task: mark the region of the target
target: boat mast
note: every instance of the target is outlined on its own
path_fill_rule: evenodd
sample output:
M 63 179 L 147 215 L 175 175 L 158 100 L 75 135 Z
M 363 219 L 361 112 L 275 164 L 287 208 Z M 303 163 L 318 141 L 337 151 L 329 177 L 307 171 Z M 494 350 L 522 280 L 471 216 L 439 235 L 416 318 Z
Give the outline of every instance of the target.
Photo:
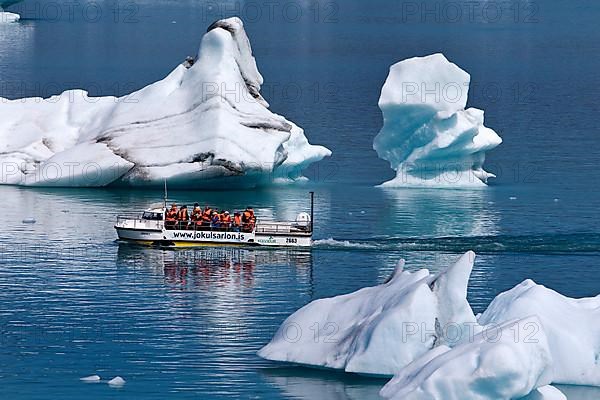
M 164 205 L 165 211 L 167 208 L 167 181 L 165 177 L 164 182 Z
M 313 228 L 314 222 L 313 224 L 314 210 L 314 191 L 310 191 L 310 231 L 313 232 Z

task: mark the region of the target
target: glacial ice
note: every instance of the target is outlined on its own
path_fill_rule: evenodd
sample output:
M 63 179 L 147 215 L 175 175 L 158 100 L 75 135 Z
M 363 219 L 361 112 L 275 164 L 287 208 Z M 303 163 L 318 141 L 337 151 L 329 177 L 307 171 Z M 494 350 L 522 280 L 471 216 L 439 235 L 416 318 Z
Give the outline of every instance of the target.
M 466 299 L 468 281 L 475 256 L 473 252 L 468 252 L 459 259 L 457 263 L 438 275 L 432 275 L 426 268 L 413 273 L 403 269 L 404 261 L 400 262 L 388 282 L 378 286 L 366 288 L 350 294 L 313 301 L 288 317 L 270 342 L 258 352 L 265 359 L 305 365 L 325 367 L 369 375 L 390 376 L 436 346 L 454 345 L 458 337 L 443 332 L 448 326 L 466 333 L 476 322 L 475 317 Z
M 414 272 L 404 271 L 402 260 L 388 281 L 381 285 L 362 289 L 350 294 L 313 301 L 288 317 L 271 340 L 258 354 L 265 359 L 302 365 L 329 368 L 376 376 L 395 376 L 380 393 L 386 398 L 414 400 L 493 400 L 522 398 L 526 400 L 563 400 L 567 397 L 551 384 L 600 386 L 600 295 L 594 298 L 572 299 L 528 280 L 497 296 L 484 313 L 475 318 L 466 298 L 467 286 L 475 255 L 469 251 L 452 266 L 434 276 L 425 269 Z
M 75 186 L 80 187 L 118 185 L 143 186 L 161 185 L 166 178 L 172 187 L 238 188 L 264 185 L 276 181 L 292 181 L 302 178 L 301 173 L 308 165 L 332 154 L 326 147 L 310 145 L 301 127 L 268 110 L 268 104 L 260 93 L 263 79 L 258 70 L 241 20 L 236 17 L 218 21 L 211 25 L 202 39 L 197 59 L 190 68 L 180 64 L 165 78 L 124 97 L 90 97 L 84 90 L 71 90 L 48 99 L 34 98 L 12 100 L 0 99 L 0 163 L 2 167 L 0 183 L 33 186 Z
M 530 315 L 536 315 L 541 323 L 540 330 L 544 331 L 550 345 L 550 350 L 555 361 L 553 383 L 562 384 L 600 386 L 600 297 L 576 299 L 566 297 L 556 292 L 530 280 L 526 280 L 512 289 L 498 295 L 479 318 L 479 323 L 483 325 L 497 324 L 510 319 L 521 318 Z
M 486 153 L 500 144 L 502 140 L 493 130 L 484 126 L 484 111 L 473 108 L 465 109 L 470 81 L 470 75 L 448 60 L 440 53 L 424 57 L 417 57 L 401 61 L 392 66 L 381 93 L 379 104 L 384 120 L 383 128 L 375 138 L 373 146 L 380 158 L 387 160 L 396 172 L 396 177 L 382 185 L 389 187 L 425 186 L 430 187 L 469 187 L 484 186 L 493 175 L 483 169 Z
M 383 397 L 395 400 L 429 400 L 433 399 L 456 400 L 480 400 L 484 399 L 505 400 L 515 399 L 523 397 L 540 387 L 550 384 L 552 380 L 552 360 L 548 342 L 542 330 L 528 340 L 523 340 L 530 332 L 531 326 L 540 325 L 536 316 L 523 319 L 509 322 L 494 328 L 492 332 L 484 331 L 454 347 L 440 346 L 432 350 L 403 369 L 389 382 L 383 388 L 380 393 Z
M 0 0 L 0 24 L 5 23 L 12 23 L 20 21 L 20 15 L 18 14 L 4 11 L 4 8 L 23 1 L 24 0 Z

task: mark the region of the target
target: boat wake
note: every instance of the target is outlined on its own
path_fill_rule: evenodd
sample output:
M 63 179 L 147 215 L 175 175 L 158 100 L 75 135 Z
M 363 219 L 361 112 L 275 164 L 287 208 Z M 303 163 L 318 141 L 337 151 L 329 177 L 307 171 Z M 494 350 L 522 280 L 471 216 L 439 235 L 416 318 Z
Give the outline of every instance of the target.
M 534 254 L 591 253 L 600 253 L 600 233 L 574 233 L 572 234 L 519 235 L 476 236 L 462 237 L 408 238 L 393 237 L 358 239 L 341 239 L 331 238 L 314 240 L 313 244 L 316 249 L 327 250 L 336 250 L 340 249 L 362 251 L 438 251 L 456 253 L 461 253 L 469 249 L 473 249 L 479 253 L 530 253 Z

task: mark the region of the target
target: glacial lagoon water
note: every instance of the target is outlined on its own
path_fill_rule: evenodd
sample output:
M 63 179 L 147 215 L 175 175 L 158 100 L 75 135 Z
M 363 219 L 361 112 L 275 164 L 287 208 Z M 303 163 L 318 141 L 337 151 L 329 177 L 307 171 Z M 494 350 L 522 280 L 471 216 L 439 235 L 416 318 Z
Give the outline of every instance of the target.
M 72 87 L 85 87 L 93 94 L 123 94 L 163 77 L 185 56 L 196 53 L 202 33 L 213 20 L 237 13 L 247 20 L 247 28 L 265 83 L 264 93 L 273 110 L 300 124 L 311 141 L 331 147 L 335 156 L 307 170 L 312 184 L 241 192 L 170 192 L 170 197 L 179 202 L 216 204 L 231 209 L 253 205 L 262 218 L 289 218 L 308 206 L 307 191 L 317 191 L 315 247 L 312 251 L 241 249 L 162 250 L 119 244 L 112 227 L 117 214 L 134 212 L 161 199 L 161 191 L 32 189 L 0 187 L 5 213 L 0 239 L 0 396 L 12 399 L 148 398 L 375 399 L 384 382 L 355 376 L 272 364 L 255 356 L 287 315 L 313 299 L 344 293 L 384 281 L 400 257 L 406 258 L 408 268 L 441 269 L 469 248 L 478 253 L 468 298 L 478 313 L 499 293 L 529 277 L 574 298 L 599 294 L 600 206 L 596 120 L 599 111 L 596 88 L 600 87 L 598 31 L 592 16 L 598 5 L 590 0 L 573 6 L 560 1 L 510 3 L 521 12 L 494 20 L 489 13 L 451 20 L 442 8 L 426 17 L 386 0 L 367 2 L 278 3 L 271 18 L 261 2 L 137 2 L 125 3 L 115 9 L 113 2 L 96 2 L 102 14 L 94 16 L 91 1 L 70 13 L 66 1 L 27 1 L 10 9 L 21 13 L 24 21 L 14 26 L 0 26 L 0 80 L 2 97 L 47 96 Z M 439 51 L 471 73 L 474 85 L 468 104 L 486 110 L 486 123 L 500 133 L 505 142 L 488 156 L 488 169 L 499 176 L 486 190 L 383 190 L 373 186 L 394 176 L 386 163 L 378 159 L 370 144 L 382 123 L 376 100 L 390 64 L 404 58 Z M 78 378 L 97 373 L 105 380 L 120 375 L 128 382 L 121 388 L 111 388 L 105 383 L 81 383 Z M 600 391 L 592 388 L 562 388 L 571 400 L 596 399 Z M 288 3 L 287 11 L 304 10 L 300 18 L 281 14 Z M 434 10 L 449 2 L 425 2 Z M 253 5 L 263 10 L 261 17 L 251 14 Z M 37 223 L 22 223 L 32 217 Z

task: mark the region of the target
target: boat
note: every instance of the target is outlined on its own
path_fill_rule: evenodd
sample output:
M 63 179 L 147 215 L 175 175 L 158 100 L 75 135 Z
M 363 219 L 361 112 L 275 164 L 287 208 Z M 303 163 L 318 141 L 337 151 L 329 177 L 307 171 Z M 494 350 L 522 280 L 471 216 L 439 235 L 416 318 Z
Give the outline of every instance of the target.
M 249 228 L 218 227 L 202 226 L 195 224 L 168 224 L 166 218 L 167 211 L 166 188 L 164 203 L 150 207 L 135 217 L 117 216 L 115 227 L 119 240 L 153 246 L 176 247 L 219 246 L 250 246 L 291 247 L 306 248 L 312 245 L 314 205 L 314 192 L 310 192 L 310 213 L 300 212 L 293 221 L 263 221 L 259 219 Z

